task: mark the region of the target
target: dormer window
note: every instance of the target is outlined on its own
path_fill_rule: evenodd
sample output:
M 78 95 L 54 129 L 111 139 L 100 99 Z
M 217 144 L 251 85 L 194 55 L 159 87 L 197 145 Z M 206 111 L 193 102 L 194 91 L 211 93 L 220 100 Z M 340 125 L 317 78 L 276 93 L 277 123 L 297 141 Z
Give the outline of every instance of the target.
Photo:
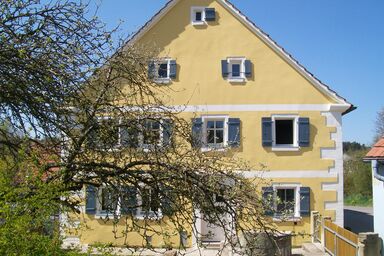
M 216 19 L 216 13 L 214 8 L 198 7 L 192 7 L 191 12 L 191 21 L 192 25 L 206 25 L 206 22 L 215 21 Z

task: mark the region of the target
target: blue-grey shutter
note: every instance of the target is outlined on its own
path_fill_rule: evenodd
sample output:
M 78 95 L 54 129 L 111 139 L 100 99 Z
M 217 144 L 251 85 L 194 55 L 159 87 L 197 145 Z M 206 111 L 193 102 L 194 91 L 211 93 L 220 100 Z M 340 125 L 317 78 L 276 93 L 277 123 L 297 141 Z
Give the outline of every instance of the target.
M 262 146 L 267 147 L 271 147 L 272 145 L 273 140 L 272 139 L 272 118 L 262 118 Z
M 245 77 L 249 78 L 252 77 L 252 64 L 250 60 L 245 60 L 244 64 L 245 66 Z
M 156 72 L 156 68 L 155 61 L 149 61 L 148 66 L 148 78 L 150 79 L 154 79 L 155 77 Z
M 222 72 L 222 76 L 225 78 L 227 78 L 229 74 L 228 67 L 228 61 L 226 60 L 222 60 L 221 62 Z
M 308 187 L 301 187 L 300 190 L 300 216 L 310 216 L 310 188 Z
M 136 126 L 136 122 L 132 120 L 130 120 L 125 124 L 120 127 L 120 138 L 121 144 L 123 147 L 136 148 L 138 147 L 138 130 Z
M 170 60 L 169 63 L 170 67 L 169 76 L 171 79 L 176 79 L 177 75 L 177 65 L 175 60 Z
M 267 216 L 272 216 L 273 214 L 273 208 L 274 192 L 273 187 L 263 187 L 262 190 L 262 194 L 264 207 L 265 211 L 264 214 Z
M 122 188 L 121 207 L 121 213 L 124 214 L 136 215 L 138 205 L 137 200 L 137 191 L 136 187 L 132 186 L 126 186 Z
M 86 214 L 96 214 L 96 208 L 97 192 L 97 188 L 93 186 L 89 185 L 86 188 Z
M 192 120 L 192 147 L 197 148 L 201 148 L 203 143 L 202 144 L 203 138 L 202 139 L 203 134 L 202 131 L 203 125 L 202 118 L 196 118 Z
M 205 8 L 205 21 L 215 21 L 216 19 L 216 15 L 215 8 Z
M 309 118 L 299 118 L 298 124 L 299 128 L 299 146 L 302 147 L 309 147 L 310 143 L 310 125 Z
M 228 145 L 232 147 L 239 147 L 240 145 L 240 119 L 238 118 L 229 118 L 228 123 Z
M 162 139 L 163 146 L 167 146 L 170 145 L 172 132 L 172 124 L 171 120 L 167 119 L 165 119 L 166 120 L 163 120 L 162 125 L 163 131 L 162 130 L 163 137 L 163 141 Z

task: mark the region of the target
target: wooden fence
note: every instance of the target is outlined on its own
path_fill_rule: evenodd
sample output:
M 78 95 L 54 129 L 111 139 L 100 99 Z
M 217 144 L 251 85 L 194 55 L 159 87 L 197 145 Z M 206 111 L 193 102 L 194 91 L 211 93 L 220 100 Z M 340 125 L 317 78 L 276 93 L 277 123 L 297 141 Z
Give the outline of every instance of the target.
M 330 220 L 324 219 L 323 225 L 323 229 L 324 235 L 323 234 L 324 242 L 324 248 L 330 255 L 335 256 L 358 256 L 358 235 L 347 230 L 331 222 Z

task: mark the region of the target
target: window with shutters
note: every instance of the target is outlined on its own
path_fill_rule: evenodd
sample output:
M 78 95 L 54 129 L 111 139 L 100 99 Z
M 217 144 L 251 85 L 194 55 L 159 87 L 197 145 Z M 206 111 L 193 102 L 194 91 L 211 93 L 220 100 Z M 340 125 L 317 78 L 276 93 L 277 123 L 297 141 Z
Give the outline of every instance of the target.
M 153 60 L 149 62 L 148 70 L 149 78 L 153 80 L 154 82 L 159 83 L 170 83 L 172 79 L 176 79 L 176 72 L 177 70 L 176 61 L 169 58 L 163 58 L 161 59 Z
M 283 220 L 298 221 L 301 217 L 305 217 L 310 215 L 310 187 L 303 187 L 299 184 L 286 184 L 278 183 L 280 184 L 275 184 L 271 187 L 263 187 L 263 197 L 266 203 L 270 205 L 271 208 L 267 207 L 266 215 L 273 216 L 277 220 Z
M 222 74 L 224 78 L 230 82 L 236 83 L 239 82 L 241 83 L 246 81 L 246 80 L 252 76 L 252 66 L 250 61 L 243 57 L 229 57 L 225 60 L 222 60 Z
M 193 136 L 193 147 L 201 148 L 204 151 L 208 151 L 214 149 L 224 149 L 228 147 L 240 147 L 240 118 L 231 118 L 227 116 L 203 116 L 193 120 L 193 126 L 192 130 Z
M 136 217 L 147 218 L 147 217 L 152 218 L 158 218 L 162 217 L 161 204 L 161 200 L 160 196 L 159 191 L 157 191 L 153 188 L 151 188 L 143 186 L 138 195 L 138 202 L 140 206 L 137 214 Z
M 192 7 L 191 10 L 191 24 L 195 26 L 207 25 L 207 22 L 215 21 L 216 19 L 216 15 L 215 10 L 214 8 L 210 8 L 204 7 L 198 6 L 200 7 Z

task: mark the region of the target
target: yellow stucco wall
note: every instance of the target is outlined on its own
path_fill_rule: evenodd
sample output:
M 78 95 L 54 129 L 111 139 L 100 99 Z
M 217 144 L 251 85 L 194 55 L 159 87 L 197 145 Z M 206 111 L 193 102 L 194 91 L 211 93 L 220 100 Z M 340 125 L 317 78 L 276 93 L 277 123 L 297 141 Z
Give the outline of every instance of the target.
M 318 90 L 232 14 L 217 1 L 211 0 L 182 0 L 142 37 L 135 43 L 160 50 L 159 57 L 169 57 L 177 60 L 177 78 L 168 85 L 163 85 L 172 88 L 164 97 L 169 105 L 235 105 L 258 104 L 331 104 L 335 102 Z M 241 119 L 241 146 L 236 152 L 237 156 L 249 161 L 257 168 L 260 163 L 266 165 L 271 172 L 280 170 L 291 171 L 322 171 L 327 172 L 335 163 L 331 160 L 321 159 L 321 148 L 333 148 L 335 143 L 331 138 L 331 133 L 335 132 L 335 127 L 327 127 L 325 118 L 320 111 L 287 111 L 283 109 L 278 111 L 223 112 L 185 113 L 181 115 L 188 119 L 196 115 L 225 115 Z M 269 148 L 261 147 L 261 117 L 271 117 L 272 114 L 291 114 L 310 118 L 311 146 L 298 151 L 292 152 L 274 152 Z M 273 183 L 299 183 L 303 186 L 311 186 L 311 209 L 320 211 L 324 215 L 335 217 L 335 211 L 325 211 L 325 201 L 336 201 L 336 191 L 322 191 L 322 184 L 326 182 L 337 182 L 337 178 L 286 178 L 273 179 Z M 253 62 L 253 77 L 243 84 L 232 84 L 221 77 L 221 60 L 228 57 L 245 57 Z M 96 220 L 91 216 L 83 215 L 83 222 L 87 228 L 82 229 L 80 237 L 82 243 L 89 244 L 96 242 L 111 242 L 115 244 L 124 244 L 123 239 L 114 239 L 111 222 L 105 223 L 101 220 Z M 192 6 L 207 6 L 216 8 L 217 21 L 204 26 L 191 26 L 190 10 Z M 310 233 L 309 217 L 305 217 L 297 223 L 276 223 L 283 230 L 289 230 L 298 233 Z M 129 244 L 133 246 L 143 245 L 142 239 L 133 233 L 129 238 Z M 310 237 L 297 237 L 293 240 L 296 246 Z M 153 246 L 163 246 L 164 242 L 154 238 Z M 120 220 L 120 230 L 123 229 L 123 220 Z M 178 243 L 176 236 L 174 243 Z

